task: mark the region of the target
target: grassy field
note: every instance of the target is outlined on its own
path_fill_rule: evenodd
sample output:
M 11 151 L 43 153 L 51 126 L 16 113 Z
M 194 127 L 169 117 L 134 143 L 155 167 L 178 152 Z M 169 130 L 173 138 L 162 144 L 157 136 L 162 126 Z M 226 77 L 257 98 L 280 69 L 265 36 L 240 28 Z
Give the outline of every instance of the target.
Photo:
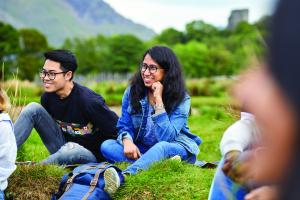
M 125 183 L 114 196 L 114 199 L 203 199 L 207 199 L 208 193 L 215 169 L 204 169 L 182 162 L 166 160 L 161 162 L 153 164 L 149 170 L 141 172 L 137 175 L 128 177 Z M 219 143 L 222 135 L 225 129 L 236 120 L 237 112 L 232 108 L 230 99 L 224 94 L 219 96 L 192 96 L 192 111 L 189 120 L 189 125 L 191 132 L 200 136 L 203 142 L 199 147 L 200 149 L 199 160 L 212 161 L 220 160 Z M 55 166 L 20 166 L 9 180 L 10 182 L 7 192 L 16 199 L 49 199 L 52 192 L 56 191 L 62 175 L 67 171 L 61 167 Z M 43 145 L 37 133 L 34 130 L 30 137 L 18 152 L 18 161 L 30 160 L 39 161 L 46 157 L 48 153 L 46 149 Z M 128 165 L 124 163 L 116 164 L 123 169 Z M 109 105 L 110 99 L 108 95 L 106 99 Z M 119 112 L 119 107 L 112 108 Z M 112 105 L 117 105 L 113 102 Z M 115 102 L 115 99 L 111 99 Z

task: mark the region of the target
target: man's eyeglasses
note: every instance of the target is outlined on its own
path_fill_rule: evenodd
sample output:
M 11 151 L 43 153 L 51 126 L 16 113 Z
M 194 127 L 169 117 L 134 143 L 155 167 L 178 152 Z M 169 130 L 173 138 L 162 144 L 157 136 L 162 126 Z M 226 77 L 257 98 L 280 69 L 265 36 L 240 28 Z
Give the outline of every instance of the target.
M 150 70 L 148 71 L 152 74 L 156 73 L 158 69 L 163 69 L 161 68 L 160 68 L 155 65 L 147 65 L 146 63 L 142 63 L 140 67 L 141 72 L 145 72 L 148 68 Z
M 57 74 L 62 74 L 67 72 L 68 71 L 56 72 L 49 71 L 42 69 L 39 73 L 40 78 L 45 78 L 47 76 L 50 80 L 54 80 L 55 79 Z

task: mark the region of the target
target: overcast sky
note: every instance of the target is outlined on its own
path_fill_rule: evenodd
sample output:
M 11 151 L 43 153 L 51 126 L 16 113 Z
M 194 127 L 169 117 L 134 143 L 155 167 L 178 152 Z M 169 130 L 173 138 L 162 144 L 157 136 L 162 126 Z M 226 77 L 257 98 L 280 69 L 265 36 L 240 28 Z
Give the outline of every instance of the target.
M 179 30 L 184 30 L 185 24 L 194 20 L 198 20 L 202 19 L 206 22 L 218 27 L 226 27 L 228 18 L 232 9 L 240 9 L 249 8 L 249 16 L 250 22 L 257 21 L 262 16 L 268 14 L 270 15 L 273 11 L 276 0 L 103 0 L 108 3 L 119 13 L 137 23 L 145 25 L 158 33 L 162 30 L 169 27 L 173 27 Z

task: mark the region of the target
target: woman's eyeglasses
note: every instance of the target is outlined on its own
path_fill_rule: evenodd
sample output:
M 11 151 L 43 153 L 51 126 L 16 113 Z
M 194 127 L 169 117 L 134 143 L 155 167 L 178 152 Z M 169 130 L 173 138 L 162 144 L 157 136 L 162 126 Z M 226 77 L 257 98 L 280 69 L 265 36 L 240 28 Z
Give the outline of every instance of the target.
M 148 65 L 146 63 L 142 63 L 140 67 L 141 72 L 145 72 L 148 68 L 150 70 L 148 71 L 152 74 L 156 73 L 158 69 L 163 69 L 161 68 L 160 68 L 155 65 L 150 65 L 152 64 Z

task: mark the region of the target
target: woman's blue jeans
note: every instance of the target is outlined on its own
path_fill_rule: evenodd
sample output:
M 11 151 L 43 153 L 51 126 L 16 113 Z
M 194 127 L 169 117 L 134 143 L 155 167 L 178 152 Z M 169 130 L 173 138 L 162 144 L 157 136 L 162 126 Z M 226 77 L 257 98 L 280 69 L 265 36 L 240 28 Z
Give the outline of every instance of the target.
M 248 193 L 246 189 L 240 185 L 241 184 L 236 183 L 223 173 L 222 168 L 224 161 L 224 159 L 222 159 L 218 166 L 211 186 L 208 200 L 226 200 L 230 199 L 235 200 L 244 200 L 244 196 Z
M 33 128 L 35 128 L 43 142 L 46 147 L 51 155 L 47 158 L 40 163 L 47 164 L 81 164 L 91 162 L 97 162 L 96 158 L 91 151 L 76 143 L 66 141 L 61 130 L 53 118 L 49 114 L 40 104 L 36 103 L 30 103 L 23 109 L 14 126 L 14 132 L 18 148 L 26 141 L 30 134 Z
M 189 154 L 185 148 L 181 145 L 177 143 L 171 143 L 163 141 L 156 143 L 153 147 L 147 148 L 139 144 L 136 144 L 140 151 L 142 155 L 138 160 L 132 160 L 127 158 L 124 154 L 124 149 L 122 145 L 115 140 L 110 139 L 102 143 L 101 147 L 101 151 L 103 155 L 108 161 L 113 163 L 116 162 L 128 162 L 133 163 L 124 170 L 123 173 L 135 174 L 139 172 L 140 170 L 144 170 L 148 169 L 151 164 L 162 160 L 168 158 L 178 155 L 180 156 L 182 160 L 186 160 L 189 156 Z

